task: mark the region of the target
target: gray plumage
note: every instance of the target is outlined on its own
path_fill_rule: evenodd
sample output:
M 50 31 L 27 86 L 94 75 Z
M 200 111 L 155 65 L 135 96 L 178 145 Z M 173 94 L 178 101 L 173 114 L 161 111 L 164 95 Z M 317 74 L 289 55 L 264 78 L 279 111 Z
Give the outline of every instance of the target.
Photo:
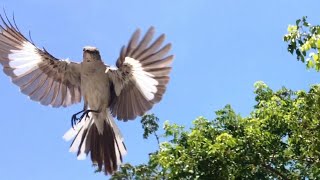
M 110 174 L 117 170 L 118 165 L 122 162 L 123 155 L 127 154 L 121 133 L 114 121 L 113 116 L 122 121 L 132 120 L 148 111 L 153 105 L 161 100 L 169 81 L 170 65 L 173 59 L 172 55 L 167 56 L 172 44 L 162 45 L 165 39 L 164 35 L 159 36 L 156 40 L 152 42 L 154 34 L 154 28 L 152 27 L 147 31 L 144 37 L 140 40 L 140 29 L 136 30 L 132 36 L 127 46 L 122 46 L 119 57 L 116 62 L 116 68 L 113 68 L 103 63 L 98 48 L 88 46 L 83 49 L 83 59 L 81 63 L 72 62 L 55 58 L 44 49 L 39 49 L 30 41 L 22 35 L 16 25 L 0 16 L 2 21 L 0 25 L 0 63 L 2 64 L 4 73 L 11 77 L 13 83 L 20 87 L 21 92 L 29 96 L 32 100 L 37 101 L 44 105 L 50 105 L 54 107 L 65 107 L 80 102 L 83 97 L 85 110 L 93 110 L 96 112 L 91 112 L 80 121 L 73 130 L 73 127 L 64 135 L 64 139 L 69 140 L 74 138 L 69 151 L 76 152 L 80 160 L 90 153 L 93 164 L 97 165 L 98 169 Z

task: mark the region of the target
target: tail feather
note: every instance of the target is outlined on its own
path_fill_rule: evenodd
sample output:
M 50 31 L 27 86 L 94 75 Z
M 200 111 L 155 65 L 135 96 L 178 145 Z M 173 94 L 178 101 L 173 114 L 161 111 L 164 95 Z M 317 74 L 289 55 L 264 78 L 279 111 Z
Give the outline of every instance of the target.
M 111 174 L 117 169 L 117 158 L 116 156 L 114 143 L 115 139 L 113 131 L 110 126 L 105 121 L 103 130 L 104 128 L 103 135 L 99 134 L 98 130 L 95 124 L 94 123 L 90 129 L 92 132 L 92 139 L 90 143 L 91 157 L 92 162 L 98 167 L 98 171 L 102 171 L 103 167 L 105 172 Z
M 89 153 L 93 164 L 97 166 L 99 172 L 103 170 L 106 174 L 113 174 L 121 163 L 123 158 L 122 157 L 126 154 L 126 150 L 121 133 L 114 121 L 108 110 L 107 114 L 108 114 L 103 124 L 103 133 L 99 133 L 97 126 L 94 122 L 93 118 L 81 120 L 86 122 L 85 123 L 81 122 L 82 126 L 75 129 L 71 129 L 64 135 L 64 139 L 69 140 L 73 137 L 75 137 L 72 143 L 70 148 L 70 152 L 77 152 L 78 159 L 84 159 Z
M 65 141 L 69 141 L 75 137 L 80 131 L 83 126 L 85 125 L 86 121 L 84 118 L 83 120 L 79 122 L 79 123 L 74 126 L 74 128 L 71 128 L 64 134 L 63 138 Z

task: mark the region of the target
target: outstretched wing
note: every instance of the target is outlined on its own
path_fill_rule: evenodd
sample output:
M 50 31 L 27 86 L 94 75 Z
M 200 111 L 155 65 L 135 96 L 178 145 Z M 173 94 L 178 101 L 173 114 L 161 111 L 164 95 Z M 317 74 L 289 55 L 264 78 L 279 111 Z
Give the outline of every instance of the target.
M 53 107 L 68 106 L 81 101 L 80 80 L 80 64 L 59 60 L 51 55 L 45 50 L 38 49 L 35 45 L 22 35 L 16 25 L 12 25 L 10 21 L 6 18 L 6 22 L 0 14 L 0 16 L 2 23 L 0 23 L 0 62 L 3 66 L 3 70 L 7 75 L 11 77 L 13 83 L 19 86 L 22 92 L 30 97 L 32 100 L 37 101 L 44 105 L 52 105 Z
M 169 80 L 169 73 L 171 69 L 170 65 L 173 59 L 173 55 L 166 56 L 171 48 L 171 43 L 167 44 L 162 47 L 162 44 L 165 38 L 164 33 L 159 37 L 152 43 L 151 43 L 154 33 L 154 28 L 151 27 L 141 41 L 139 41 L 140 31 L 138 28 L 133 35 L 127 46 L 123 46 L 116 64 L 118 68 L 117 69 L 107 68 L 107 72 L 113 84 L 115 95 L 111 100 L 110 107 L 112 115 L 117 117 L 119 120 L 123 120 L 125 121 L 135 119 L 138 115 L 141 116 L 155 104 L 161 100 L 166 88 L 166 86 Z

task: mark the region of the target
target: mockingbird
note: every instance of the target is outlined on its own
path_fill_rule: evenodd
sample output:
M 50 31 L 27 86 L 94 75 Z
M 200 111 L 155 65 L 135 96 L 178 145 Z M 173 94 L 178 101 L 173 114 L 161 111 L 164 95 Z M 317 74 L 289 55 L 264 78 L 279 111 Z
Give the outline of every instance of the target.
M 74 139 L 70 148 L 70 152 L 76 152 L 79 159 L 85 158 L 90 153 L 92 163 L 98 167 L 98 171 L 103 171 L 107 174 L 112 174 L 117 168 L 126 152 L 122 136 L 113 118 L 125 121 L 132 120 L 148 111 L 156 103 L 160 101 L 165 91 L 169 78 L 173 56 L 167 54 L 171 48 L 171 44 L 162 45 L 165 38 L 164 33 L 152 42 L 154 31 L 152 26 L 140 41 L 140 29 L 136 30 L 132 36 L 127 46 L 122 47 L 116 63 L 116 68 L 111 67 L 102 61 L 99 51 L 96 47 L 87 46 L 83 48 L 83 59 L 81 63 L 72 62 L 56 58 L 43 49 L 38 48 L 32 41 L 27 39 L 19 30 L 14 21 L 10 22 L 7 17 L 1 16 L 0 30 L 0 60 L 5 74 L 11 77 L 13 83 L 19 86 L 21 91 L 35 101 L 54 107 L 65 107 L 80 102 L 82 98 L 84 102 L 84 109 L 72 116 L 72 128 L 64 135 L 64 139 L 69 140 Z M 76 116 L 82 113 L 79 118 Z

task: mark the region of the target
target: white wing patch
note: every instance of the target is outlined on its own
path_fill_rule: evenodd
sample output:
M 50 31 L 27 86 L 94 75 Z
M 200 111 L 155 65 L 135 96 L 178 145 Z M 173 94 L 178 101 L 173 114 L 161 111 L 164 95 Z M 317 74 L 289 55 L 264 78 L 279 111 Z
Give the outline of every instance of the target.
M 111 77 L 113 82 L 117 82 L 115 83 L 114 84 L 115 87 L 114 87 L 116 95 L 119 96 L 121 92 L 121 91 L 126 83 L 127 83 L 128 80 L 127 79 L 123 80 L 121 73 L 122 72 L 117 71 L 117 68 L 111 67 L 107 67 L 105 73 L 108 73 L 109 70 L 113 71 L 112 72 L 110 77 Z
M 157 91 L 157 89 L 158 81 L 153 78 L 155 76 L 145 71 L 144 70 L 140 62 L 132 58 L 128 57 L 126 57 L 124 63 L 124 64 L 128 64 L 132 66 L 132 80 L 136 83 L 137 87 L 139 90 L 147 100 L 151 100 L 154 99 L 154 95 Z
M 41 57 L 37 52 L 36 54 L 36 49 L 32 44 L 28 42 L 24 42 L 23 44 L 23 48 L 20 50 L 10 50 L 11 54 L 8 55 L 9 60 L 9 66 L 14 69 L 13 73 L 17 76 L 23 75 L 25 73 L 36 67 L 38 67 L 38 63 L 42 62 Z

